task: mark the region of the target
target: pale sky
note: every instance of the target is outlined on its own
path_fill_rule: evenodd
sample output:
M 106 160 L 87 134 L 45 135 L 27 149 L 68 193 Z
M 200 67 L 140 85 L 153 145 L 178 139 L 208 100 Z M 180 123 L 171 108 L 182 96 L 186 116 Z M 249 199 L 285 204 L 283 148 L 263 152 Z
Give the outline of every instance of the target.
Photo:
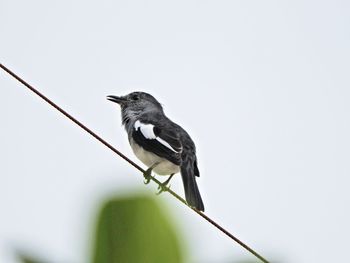
M 105 99 L 106 95 L 122 95 L 137 90 L 149 92 L 162 102 L 168 116 L 186 129 L 196 143 L 201 174 L 198 182 L 206 208 L 206 213 L 268 259 L 290 263 L 345 262 L 349 250 L 350 156 L 350 1 L 87 1 L 1 0 L 0 5 L 0 62 L 12 69 L 138 163 L 129 146 L 121 122 L 119 109 Z M 107 193 L 141 189 L 150 193 L 156 192 L 156 185 L 145 186 L 137 171 L 1 71 L 0 128 L 0 262 L 16 263 L 12 256 L 13 247 L 26 248 L 60 262 L 84 263 L 88 260 L 89 234 L 97 204 Z M 167 203 L 190 247 L 192 262 L 226 262 L 230 259 L 254 259 L 251 255 L 167 194 L 158 197 Z M 173 190 L 184 195 L 179 175 L 172 183 Z

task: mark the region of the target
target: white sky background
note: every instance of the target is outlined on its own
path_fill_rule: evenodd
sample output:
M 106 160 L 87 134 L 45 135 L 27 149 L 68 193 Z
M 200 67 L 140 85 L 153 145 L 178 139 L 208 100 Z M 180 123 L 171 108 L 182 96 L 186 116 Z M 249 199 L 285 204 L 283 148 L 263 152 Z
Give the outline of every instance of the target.
M 348 256 L 350 228 L 349 193 L 350 155 L 350 76 L 350 1 L 78 1 L 32 1 L 0 0 L 0 51 L 1 61 L 136 161 L 120 123 L 120 110 L 104 98 L 108 94 L 123 95 L 136 89 L 150 92 L 163 103 L 168 116 L 188 130 L 197 145 L 200 170 L 202 175 L 198 181 L 208 214 L 266 257 L 283 262 L 343 262 Z M 144 187 L 139 173 L 1 71 L 0 76 L 0 133 L 0 262 L 15 262 L 11 256 L 13 247 L 30 248 L 60 262 L 87 262 L 89 233 L 96 205 L 106 192 L 139 188 L 149 192 L 156 192 L 156 186 Z M 160 197 L 168 203 L 190 245 L 193 262 L 223 262 L 229 259 L 254 259 L 251 255 L 166 194 Z M 171 183 L 174 190 L 183 194 L 181 180 L 179 176 Z

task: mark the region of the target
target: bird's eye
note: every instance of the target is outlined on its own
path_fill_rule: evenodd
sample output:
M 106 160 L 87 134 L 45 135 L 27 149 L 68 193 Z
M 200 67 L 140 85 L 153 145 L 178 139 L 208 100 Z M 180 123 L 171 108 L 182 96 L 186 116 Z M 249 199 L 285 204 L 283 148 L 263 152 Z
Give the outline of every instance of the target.
M 131 96 L 131 99 L 135 101 L 139 99 L 139 96 L 135 94 Z

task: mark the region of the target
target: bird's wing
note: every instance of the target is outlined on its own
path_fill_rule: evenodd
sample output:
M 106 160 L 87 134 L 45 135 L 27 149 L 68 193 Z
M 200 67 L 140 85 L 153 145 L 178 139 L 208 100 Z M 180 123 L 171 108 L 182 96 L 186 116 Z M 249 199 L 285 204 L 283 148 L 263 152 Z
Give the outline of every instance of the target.
M 132 137 L 135 142 L 147 151 L 151 152 L 172 162 L 177 165 L 181 165 L 181 157 L 182 147 L 181 142 L 174 131 L 171 130 L 156 124 L 155 122 L 151 123 L 146 121 L 137 120 L 134 125 L 132 133 Z

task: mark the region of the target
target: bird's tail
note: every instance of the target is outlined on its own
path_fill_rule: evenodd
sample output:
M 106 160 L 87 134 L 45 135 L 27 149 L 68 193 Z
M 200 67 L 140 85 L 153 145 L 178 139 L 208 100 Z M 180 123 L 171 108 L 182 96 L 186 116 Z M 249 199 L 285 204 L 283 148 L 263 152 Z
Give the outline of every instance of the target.
M 204 211 L 204 205 L 197 185 L 195 177 L 195 165 L 193 160 L 187 156 L 183 159 L 183 161 L 181 165 L 181 171 L 182 181 L 183 181 L 186 200 L 189 206 L 193 207 L 200 211 Z

